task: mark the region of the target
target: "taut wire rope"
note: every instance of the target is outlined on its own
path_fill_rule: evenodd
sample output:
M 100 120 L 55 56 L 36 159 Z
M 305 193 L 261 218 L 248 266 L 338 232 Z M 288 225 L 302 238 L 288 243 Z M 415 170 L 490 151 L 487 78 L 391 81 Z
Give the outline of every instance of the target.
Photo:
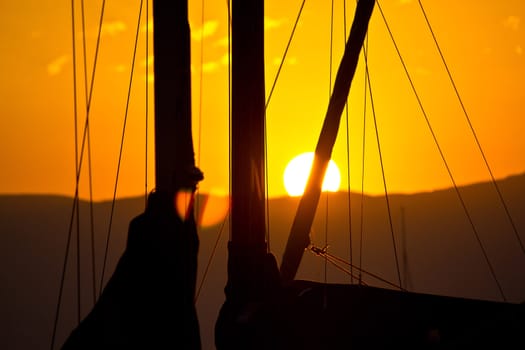
M 86 119 L 83 131 L 82 141 L 79 156 L 78 139 L 78 127 L 77 78 L 76 37 L 75 32 L 76 28 L 75 17 L 75 0 L 71 0 L 71 22 L 72 44 L 73 68 L 73 85 L 74 127 L 75 167 L 75 191 L 73 205 L 71 213 L 63 264 L 58 296 L 51 342 L 51 349 L 53 349 L 56 339 L 56 335 L 65 280 L 65 276 L 69 254 L 69 250 L 73 228 L 75 213 L 77 213 L 77 224 L 78 226 L 79 188 L 79 184 L 85 146 L 89 123 L 89 108 L 91 100 L 99 46 L 104 10 L 105 0 L 103 2 L 101 13 L 99 29 L 96 48 L 95 58 L 91 82 L 91 86 L 86 108 Z M 76 231 L 79 232 L 79 227 Z
M 294 37 L 295 32 L 301 16 L 306 0 L 303 0 L 301 4 L 293 26 L 291 33 L 284 52 L 275 77 L 273 81 L 272 86 L 269 92 L 268 97 L 266 101 L 265 109 L 267 109 L 276 86 L 277 81 L 279 77 L 284 64 L 284 62 L 287 56 L 288 51 L 291 45 L 291 43 Z
M 491 179 L 491 181 L 495 188 L 497 194 L 518 242 L 523 254 L 525 254 L 525 246 L 520 236 L 516 225 L 508 208 L 506 201 L 505 201 L 499 186 L 492 171 L 472 123 L 469 115 L 464 104 L 450 70 L 435 34 L 425 10 L 420 0 L 418 0 L 418 3 L 433 39 L 448 76 L 467 122 L 483 160 Z
M 78 140 L 77 131 L 78 117 L 77 94 L 77 82 L 76 59 L 76 47 L 75 24 L 75 11 L 74 0 L 71 0 L 72 26 L 72 45 L 73 67 L 73 92 L 74 133 L 75 161 L 75 178 L 76 182 L 75 189 L 75 194 L 72 211 L 71 213 L 66 246 L 58 295 L 58 299 L 56 307 L 55 316 L 51 340 L 50 349 L 53 350 L 56 338 L 56 333 L 57 329 L 64 284 L 71 239 L 76 208 L 78 204 L 79 165 L 78 156 Z
M 345 104 L 345 113 L 346 135 L 346 150 L 347 172 L 347 195 L 348 217 L 348 225 L 349 247 L 349 260 L 352 265 L 353 262 L 353 253 L 352 230 L 352 221 L 351 198 L 351 176 L 350 153 L 350 130 L 349 121 L 348 98 Z M 346 44 L 347 36 L 347 29 L 346 0 L 343 0 L 343 22 L 344 44 Z M 353 284 L 354 280 L 353 267 L 350 267 L 350 283 Z
M 268 170 L 269 172 L 268 160 L 267 133 L 266 112 L 273 94 L 282 69 L 290 47 L 305 4 L 306 0 L 302 0 L 301 4 L 289 37 L 281 60 L 267 98 L 265 104 L 265 121 L 264 125 L 265 151 L 265 164 L 266 170 L 265 174 L 266 180 L 266 209 L 267 231 L 266 235 L 267 243 L 267 250 L 270 251 L 270 216 L 269 201 L 268 197 L 269 191 Z
M 363 252 L 363 245 L 364 223 L 364 201 L 365 197 L 364 192 L 365 170 L 365 160 L 366 138 L 366 126 L 367 104 L 368 82 L 368 60 L 367 56 L 369 36 L 367 34 L 365 43 L 363 49 L 363 55 L 365 63 L 364 82 L 364 90 L 363 113 L 363 123 L 362 146 L 361 180 L 361 190 L 360 194 L 361 198 L 360 203 L 360 221 L 359 254 L 359 268 L 362 268 Z M 358 279 L 358 283 L 361 284 L 362 282 L 362 270 L 358 270 L 359 272 Z
M 146 0 L 146 11 L 145 15 L 146 19 L 146 23 L 145 46 L 146 46 L 145 53 L 146 60 L 145 69 L 145 77 L 146 75 L 145 84 L 145 155 L 144 194 L 144 204 L 145 208 L 147 207 L 148 197 L 148 182 L 149 178 L 148 167 L 149 140 L 148 134 L 149 132 L 149 86 L 150 82 L 149 67 L 150 62 L 149 57 L 149 37 L 150 33 L 149 18 L 149 0 Z
M 92 271 L 92 281 L 93 303 L 94 305 L 96 302 L 96 272 L 95 261 L 96 257 L 95 252 L 95 242 L 94 219 L 93 197 L 92 172 L 91 140 L 89 122 L 91 91 L 88 94 L 87 59 L 86 37 L 85 14 L 84 0 L 81 1 L 82 15 L 82 31 L 84 74 L 84 82 L 86 110 L 87 146 L 88 157 L 89 201 L 90 230 L 90 234 Z M 80 282 L 80 247 L 78 247 L 78 278 Z M 80 218 L 78 211 L 77 213 L 78 218 L 76 222 L 79 222 Z M 92 79 L 94 79 L 94 75 L 93 73 Z M 79 304 L 80 302 L 80 294 L 79 296 Z M 79 207 L 77 206 L 77 212 Z
M 201 282 L 200 282 L 195 295 L 195 302 L 197 301 L 200 295 L 202 289 L 206 280 L 213 259 L 215 255 L 221 238 L 224 231 L 225 225 L 228 219 L 229 214 L 228 212 L 227 217 L 225 217 L 221 225 L 211 253 L 202 276 Z
M 136 30 L 134 47 L 130 75 L 124 119 L 122 130 L 120 146 L 117 166 L 114 189 L 108 228 L 108 232 L 106 238 L 106 243 L 101 275 L 100 281 L 99 296 L 102 292 L 104 283 L 104 277 L 108 254 L 110 238 L 112 230 L 112 226 L 115 208 L 119 177 L 123 151 L 129 107 L 133 82 L 133 78 L 137 51 L 138 42 L 140 31 L 140 23 L 142 18 L 143 0 L 141 0 Z
M 375 132 L 380 164 L 381 168 L 382 179 L 386 203 L 388 213 L 389 225 L 392 241 L 394 257 L 396 265 L 396 269 L 398 280 L 399 285 L 402 286 L 401 281 L 401 276 L 396 244 L 394 233 L 390 202 L 389 197 L 386 181 L 384 165 L 383 157 L 381 147 L 376 115 L 369 72 L 367 63 L 366 68 L 365 68 L 367 72 L 366 76 L 367 76 L 370 100 L 370 105 L 373 118 Z
M 197 142 L 197 152 L 196 166 L 200 168 L 201 155 L 202 123 L 203 89 L 203 77 L 204 55 L 204 36 L 205 14 L 204 7 L 205 1 L 201 0 L 201 16 L 200 43 L 200 53 L 199 86 L 198 109 L 198 129 L 197 133 L 198 137 Z M 199 189 L 197 186 L 196 191 L 196 195 L 194 192 L 193 196 L 196 196 L 194 211 L 199 212 L 200 208 L 200 202 Z
M 397 44 L 394 39 L 393 34 L 387 21 L 379 1 L 377 0 L 376 3 L 398 56 L 416 99 L 423 116 L 431 134 L 437 149 L 443 162 L 465 214 L 481 250 L 490 272 L 496 284 L 502 298 L 505 302 L 507 300 L 496 274 L 485 249 L 481 241 L 475 225 L 457 185 L 450 168 L 439 143 L 436 135 L 430 123 L 427 113 L 422 104 L 422 102 L 418 94 L 413 81 Z
M 232 168 L 231 146 L 232 128 L 232 117 L 231 94 L 232 90 L 231 63 L 231 56 L 232 52 L 231 47 L 231 25 L 232 21 L 231 14 L 231 4 L 230 0 L 226 0 L 228 17 L 228 32 L 227 36 L 228 56 L 228 96 L 228 138 L 229 150 L 228 155 L 229 177 L 229 193 L 231 196 L 232 190 L 232 184 L 231 180 Z M 232 238 L 231 231 L 232 224 L 231 215 L 228 216 L 229 224 L 229 241 Z
M 316 255 L 321 257 L 325 259 L 339 269 L 348 274 L 352 273 L 347 269 L 341 268 L 341 265 L 345 265 L 350 266 L 351 264 L 347 261 L 327 252 L 326 248 L 319 248 L 314 246 L 310 246 L 309 251 Z M 352 267 L 357 270 L 361 273 L 363 273 L 390 286 L 404 291 L 405 289 L 401 286 L 391 282 L 383 278 L 376 274 L 370 272 L 357 266 Z M 361 280 L 361 284 L 366 286 L 367 284 Z
M 329 52 L 329 64 L 328 101 L 330 101 L 332 93 L 332 80 L 333 58 L 333 49 L 334 15 L 334 0 L 331 1 L 330 16 L 330 29 Z M 328 233 L 329 200 L 328 195 L 325 195 L 325 222 L 324 237 L 325 241 L 324 243 L 327 250 L 329 245 L 328 240 L 329 240 Z M 323 272 L 324 283 L 327 284 L 328 280 L 328 260 L 325 259 L 324 266 L 324 274 Z M 324 297 L 325 303 L 327 298 L 326 292 L 327 292 L 325 287 L 324 293 Z
M 197 289 L 195 294 L 194 301 L 197 302 L 205 283 L 213 260 L 217 251 L 219 243 L 225 228 L 226 223 L 229 219 L 229 209 L 228 212 L 221 224 L 215 243 L 209 257 L 200 282 Z M 204 24 L 204 0 L 202 2 L 203 15 L 202 13 L 202 24 Z M 201 54 L 201 70 L 202 72 L 203 58 Z M 203 39 L 201 30 L 201 43 L 202 43 Z M 201 53 L 203 49 L 202 44 L 201 44 Z M 228 18 L 229 16 L 229 5 L 228 7 Z M 202 75 L 201 77 L 201 88 L 202 86 Z M 228 19 L 228 27 L 230 23 Z M 199 138 L 200 141 L 200 135 Z M 199 148 L 200 151 L 200 145 Z

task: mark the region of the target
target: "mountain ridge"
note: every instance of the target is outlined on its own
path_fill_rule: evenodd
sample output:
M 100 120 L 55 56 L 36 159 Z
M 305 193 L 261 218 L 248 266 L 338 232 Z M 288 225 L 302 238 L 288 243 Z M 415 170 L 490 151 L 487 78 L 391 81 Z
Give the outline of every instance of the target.
M 347 199 L 351 199 L 353 260 L 356 265 L 361 259 L 363 268 L 376 272 L 390 281 L 397 281 L 392 245 L 394 238 L 400 258 L 399 264 L 405 287 L 417 292 L 493 300 L 502 300 L 491 278 L 469 223 L 465 216 L 454 189 L 443 189 L 415 194 L 389 194 L 393 239 L 384 197 L 379 196 L 341 193 L 323 194 L 312 229 L 312 244 L 323 248 L 327 236 L 330 253 L 349 260 L 350 243 Z M 6 331 L 0 334 L 0 348 L 49 348 L 72 211 L 73 199 L 65 196 L 24 194 L 20 195 L 0 195 L 0 273 L 4 287 L 0 289 L 3 313 L 0 317 L 0 326 Z M 464 199 L 477 233 L 484 246 L 509 301 L 522 303 L 525 299 L 525 282 L 520 267 L 525 265 L 525 259 L 517 244 L 515 236 L 491 183 L 479 183 L 457 188 Z M 211 255 L 216 252 L 197 300 L 204 349 L 213 349 L 213 328 L 218 310 L 224 299 L 223 290 L 226 280 L 226 252 L 228 225 L 227 219 L 224 226 L 220 224 L 199 229 L 200 240 L 198 290 Z M 96 289 L 93 288 L 90 229 L 89 202 L 80 200 L 81 312 L 84 317 L 93 304 L 93 295 L 100 287 L 100 274 L 107 238 L 111 200 L 93 203 L 94 215 Z M 124 248 L 129 220 L 144 210 L 144 197 L 132 197 L 116 200 L 105 275 L 107 281 Z M 279 261 L 300 198 L 277 197 L 269 200 L 270 248 Z M 57 339 L 59 343 L 65 339 L 76 322 L 77 281 L 76 276 L 76 234 L 73 230 L 65 279 L 64 291 L 59 318 Z M 521 215 L 525 210 L 525 173 L 497 181 L 521 237 L 525 231 L 525 218 Z M 306 251 L 297 278 L 323 281 L 324 262 Z M 349 277 L 329 266 L 327 278 L 330 283 L 350 282 Z M 369 284 L 382 286 L 380 282 L 367 280 Z M 362 231 L 363 250 L 359 249 Z

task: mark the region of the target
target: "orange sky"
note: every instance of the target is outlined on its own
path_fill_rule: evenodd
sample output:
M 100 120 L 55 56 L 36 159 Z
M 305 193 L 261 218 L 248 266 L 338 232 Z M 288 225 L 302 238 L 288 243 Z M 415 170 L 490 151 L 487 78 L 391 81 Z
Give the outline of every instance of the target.
M 0 158 L 3 164 L 0 174 L 0 193 L 35 193 L 74 194 L 73 82 L 70 2 L 20 1 L 3 1 L 0 6 L 2 55 L 0 69 Z M 525 37 L 524 32 L 525 4 L 522 0 L 480 1 L 427 0 L 423 3 L 491 168 L 497 178 L 525 171 L 525 88 Z M 288 161 L 299 153 L 313 151 L 327 106 L 329 91 L 330 6 L 328 1 L 307 1 L 300 24 L 267 112 L 270 195 L 284 195 L 282 175 Z M 413 192 L 448 187 L 451 183 L 395 52 L 377 7 L 369 29 L 369 66 L 375 109 L 388 189 L 393 192 Z M 381 4 L 450 168 L 459 185 L 488 179 L 488 173 L 448 79 L 416 1 L 404 0 L 382 0 Z M 228 188 L 227 30 L 225 1 L 206 1 L 203 26 L 200 1 L 190 1 L 193 63 L 194 142 L 198 161 L 205 175 L 201 190 L 226 192 Z M 117 0 L 107 3 L 90 117 L 93 195 L 97 199 L 112 198 L 131 64 L 139 1 Z M 144 194 L 146 57 L 143 19 L 117 195 L 121 197 Z M 266 35 L 267 91 L 271 85 L 302 0 L 282 1 L 266 0 Z M 361 62 L 353 85 L 349 104 L 351 189 L 361 189 L 364 82 L 363 64 Z M 372 114 L 368 113 L 366 123 L 365 192 L 380 193 L 382 186 Z M 90 80 L 94 56 L 99 12 L 102 1 L 86 1 L 86 28 L 88 75 Z M 343 45 L 343 1 L 337 0 L 335 4 L 333 78 Z M 334 152 L 334 159 L 342 171 L 342 187 L 347 188 L 345 119 Z M 85 116 L 84 74 L 79 63 L 78 98 L 81 121 Z M 150 122 L 149 190 L 153 189 L 153 134 Z M 82 63 L 81 19 L 77 12 L 77 59 Z M 87 163 L 83 164 L 80 195 L 87 198 Z M 353 15 L 353 1 L 348 1 L 348 27 Z M 201 36 L 204 49 L 201 62 Z

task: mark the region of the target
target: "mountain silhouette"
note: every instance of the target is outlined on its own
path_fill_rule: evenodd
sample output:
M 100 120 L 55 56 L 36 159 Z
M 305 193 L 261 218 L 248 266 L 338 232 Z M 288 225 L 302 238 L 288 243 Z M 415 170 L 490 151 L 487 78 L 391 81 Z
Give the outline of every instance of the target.
M 491 300 L 502 300 L 480 246 L 480 241 L 508 301 L 525 302 L 524 255 L 492 183 L 480 183 L 458 188 L 472 221 L 467 218 L 454 188 L 415 194 L 389 194 L 391 224 L 384 196 L 364 196 L 342 192 L 323 195 L 315 219 L 311 238 L 314 245 L 322 249 L 327 243 L 330 253 L 372 272 L 394 283 L 398 282 L 398 265 L 405 288 L 416 292 Z M 48 349 L 51 341 L 73 204 L 73 198 L 39 195 L 0 195 L 0 311 L 0 349 Z M 213 330 L 219 309 L 225 299 L 223 289 L 226 283 L 226 246 L 228 238 L 228 219 L 213 226 L 199 229 L 200 242 L 197 309 L 199 316 L 203 349 L 213 349 Z M 90 204 L 80 200 L 80 275 L 81 317 L 85 316 L 93 306 L 94 294 L 98 293 L 110 218 L 111 202 L 93 203 L 96 285 L 93 289 Z M 77 323 L 77 243 L 76 222 L 74 222 L 57 331 L 57 345 L 62 343 Z M 116 200 L 105 274 L 106 283 L 124 249 L 129 221 L 144 210 L 144 197 Z M 279 263 L 299 200 L 293 196 L 269 199 L 269 217 L 270 247 Z M 500 180 L 498 184 L 521 240 L 525 242 L 525 173 Z M 305 254 L 297 278 L 350 284 L 351 278 L 329 264 L 325 273 L 324 260 L 312 254 Z M 383 283 L 363 276 L 368 284 L 386 287 Z M 351 204 L 351 232 L 348 217 L 348 197 Z M 396 243 L 397 264 L 394 257 L 393 239 Z M 197 203 L 205 203 L 202 196 Z M 205 282 L 199 288 L 205 274 Z

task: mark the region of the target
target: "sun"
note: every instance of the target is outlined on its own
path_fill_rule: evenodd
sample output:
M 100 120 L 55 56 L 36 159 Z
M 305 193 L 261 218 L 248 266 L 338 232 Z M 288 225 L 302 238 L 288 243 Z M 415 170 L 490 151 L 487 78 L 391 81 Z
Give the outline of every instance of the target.
M 299 196 L 303 194 L 313 161 L 314 154 L 312 151 L 307 153 L 302 153 L 291 160 L 286 167 L 284 173 L 284 185 L 287 192 L 290 196 Z M 325 192 L 337 192 L 339 189 L 341 177 L 340 176 L 340 172 L 337 166 L 333 160 L 330 159 L 323 183 L 322 190 Z

